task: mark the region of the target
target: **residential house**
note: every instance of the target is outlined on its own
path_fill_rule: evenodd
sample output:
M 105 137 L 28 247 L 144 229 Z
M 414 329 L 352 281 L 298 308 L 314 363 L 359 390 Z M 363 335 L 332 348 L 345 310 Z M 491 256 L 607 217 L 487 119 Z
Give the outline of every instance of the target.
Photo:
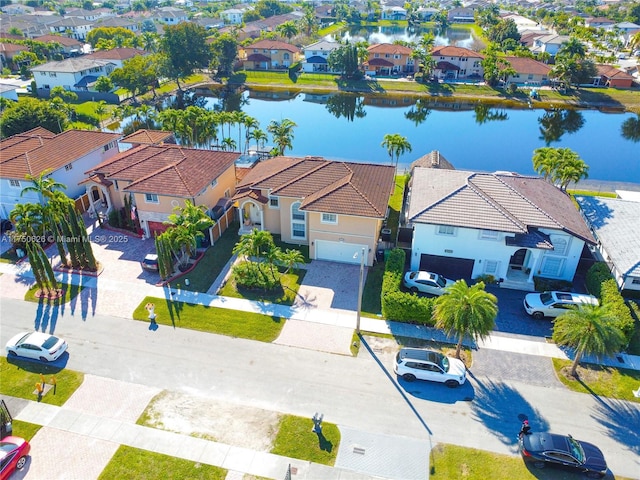
M 256 228 L 280 235 L 283 241 L 287 243 L 309 245 L 310 257 L 315 259 L 357 264 L 361 262 L 363 248 L 365 253 L 365 265 L 372 265 L 384 220 L 386 218 L 389 199 L 394 187 L 394 167 L 383 165 L 332 161 L 317 157 L 296 158 L 290 157 L 277 157 L 257 164 L 239 183 L 234 199 L 240 211 L 242 221 L 240 233 L 244 233 Z
M 434 74 L 437 78 L 446 80 L 463 79 L 483 79 L 484 73 L 481 62 L 485 58 L 482 54 L 466 48 L 453 46 L 441 46 L 433 49 L 431 53 L 432 58 L 436 63 Z
M 140 22 L 130 18 L 122 17 L 107 17 L 96 21 L 93 28 L 123 28 L 137 34 L 140 33 Z
M 407 13 L 406 9 L 400 6 L 394 6 L 382 5 L 381 18 L 383 20 L 394 20 L 398 21 L 402 20 L 406 20 Z
M 112 10 L 104 8 L 98 8 L 90 10 L 85 9 L 81 8 L 73 8 L 65 11 L 63 15 L 66 18 L 79 18 L 93 22 L 103 18 L 113 17 L 115 14 Z
M 18 101 L 18 93 L 17 95 L 18 86 L 10 84 L 2 83 L 0 81 L 0 97 L 9 100 Z
M 30 38 L 51 33 L 50 24 L 54 23 L 64 18 L 52 12 L 43 13 L 38 11 L 37 13 L 26 15 L 9 15 L 3 16 L 0 25 L 0 31 L 4 34 L 8 33 L 13 28 L 17 29 L 21 32 L 23 37 Z
M 410 74 L 414 72 L 414 60 L 411 56 L 413 50 L 403 45 L 383 43 L 385 44 L 375 44 L 368 47 L 368 59 L 364 66 L 366 73 L 370 75 L 387 75 Z
M 188 14 L 183 9 L 167 6 L 169 7 L 162 7 L 158 9 L 158 13 L 155 14 L 153 18 L 159 22 L 166 25 L 176 25 L 182 22 L 188 21 Z
M 78 198 L 85 190 L 77 185 L 84 177 L 85 171 L 112 157 L 118 153 L 118 141 L 120 134 L 91 131 L 69 130 L 56 135 L 40 126 L 27 132 L 9 137 L 0 142 L 0 216 L 5 219 L 18 203 L 39 203 L 43 200 L 34 192 L 21 194 L 22 190 L 33 183 L 25 179 L 27 174 L 37 177 L 47 170 L 51 170 L 50 177 L 67 186 L 65 193 L 72 198 Z
M 46 34 L 33 39 L 40 42 L 49 43 L 56 43 L 60 45 L 61 49 L 60 53 L 65 57 L 68 57 L 82 53 L 83 43 L 75 39 L 60 35 L 56 35 Z
M 454 279 L 460 278 L 471 279 L 483 275 L 490 275 L 503 281 L 503 286 L 516 286 L 522 289 L 533 289 L 533 276 L 572 281 L 584 246 L 596 244 L 592 234 L 568 195 L 544 179 L 509 173 L 483 173 L 444 169 L 414 168 L 411 180 L 406 215 L 407 225 L 413 228 L 410 262 L 412 270 L 424 270 L 435 271 Z
M 448 21 L 452 23 L 475 23 L 474 8 L 464 7 L 456 7 L 450 9 L 447 13 L 448 17 Z
M 534 53 L 541 53 L 545 52 L 551 54 L 549 55 L 555 56 L 563 44 L 569 40 L 569 36 L 563 35 L 552 34 L 549 34 L 536 37 L 533 42 L 533 46 L 530 50 Z
M 84 42 L 88 33 L 92 30 L 95 22 L 78 17 L 68 17 L 49 24 L 50 33 L 65 35 L 71 38 Z
M 315 7 L 314 9 L 315 17 L 322 26 L 327 26 L 335 21 L 335 17 L 334 8 L 332 4 L 323 4 Z
M 605 17 L 590 17 L 585 20 L 585 27 L 602 28 L 606 28 L 616 23 L 615 21 Z
M 620 192 L 619 195 L 623 198 L 612 198 L 577 196 L 576 200 L 597 241 L 595 252 L 599 258 L 607 263 L 620 289 L 640 291 L 640 198 L 636 192 Z
M 286 42 L 265 39 L 254 43 L 248 46 L 239 48 L 239 59 L 244 63 L 244 68 L 256 70 L 263 70 L 287 68 L 302 58 L 301 52 L 299 48 Z
M 607 30 L 615 31 L 620 33 L 620 39 L 626 47 L 629 43 L 631 39 L 634 34 L 640 32 L 640 25 L 632 22 L 620 22 L 606 27 Z
M 426 22 L 431 21 L 432 21 L 433 17 L 437 14 L 439 10 L 437 8 L 420 6 L 417 10 L 417 12 L 421 20 Z
M 19 70 L 20 66 L 15 64 L 13 60 L 15 56 L 22 52 L 28 52 L 29 48 L 24 45 L 15 44 L 11 43 L 0 43 L 0 69 L 9 68 L 14 67 L 14 70 Z
M 107 76 L 117 67 L 114 62 L 107 60 L 100 60 L 92 58 L 86 58 L 89 56 L 82 56 L 67 59 L 60 61 L 54 61 L 32 67 L 31 70 L 38 89 L 50 90 L 56 86 L 62 86 L 65 90 L 74 91 L 89 91 L 100 76 Z
M 224 21 L 225 24 L 238 25 L 243 22 L 244 10 L 240 9 L 232 8 L 234 9 L 227 9 L 220 12 L 220 16 Z
M 235 162 L 239 157 L 240 153 L 185 148 L 178 145 L 166 144 L 140 144 L 86 171 L 86 177 L 81 183 L 85 187 L 93 207 L 99 211 L 105 204 L 107 213 L 115 209 L 124 208 L 126 195 L 130 198 L 136 209 L 135 213 L 146 236 L 151 237 L 164 231 L 167 227 L 164 223 L 177 207 L 184 207 L 186 199 L 196 205 L 203 205 L 209 210 L 214 207 L 221 198 L 231 198 L 235 192 Z
M 540 31 L 544 29 L 541 24 L 536 21 L 518 14 L 509 13 L 500 17 L 504 20 L 512 20 L 516 25 L 518 32 L 529 31 Z
M 140 49 L 125 47 L 120 48 L 116 48 L 108 50 L 102 50 L 94 51 L 94 53 L 87 55 L 83 58 L 112 62 L 117 68 L 122 68 L 123 64 L 128 60 L 139 55 L 149 55 L 150 52 Z
M 508 61 L 516 73 L 508 77 L 506 83 L 514 83 L 520 86 L 541 86 L 549 84 L 549 74 L 551 67 L 545 63 L 526 57 L 516 57 L 508 56 L 503 59 Z
M 293 11 L 293 12 L 281 15 L 277 15 L 247 23 L 243 26 L 240 27 L 228 25 L 220 29 L 220 33 L 232 33 L 238 37 L 238 41 L 242 41 L 248 39 L 255 39 L 260 37 L 263 32 L 274 32 L 279 25 L 288 21 L 292 21 L 297 22 L 303 17 L 303 13 L 298 11 Z
M 129 135 L 121 139 L 121 143 L 127 143 L 134 146 L 145 145 L 176 144 L 175 136 L 173 132 L 158 130 L 140 129 Z
M 302 48 L 302 51 L 305 58 L 302 67 L 304 72 L 315 73 L 313 72 L 332 73 L 337 73 L 330 70 L 328 63 L 329 54 L 334 50 L 340 47 L 340 43 L 322 40 Z
M 634 76 L 611 65 L 596 64 L 597 75 L 594 79 L 593 84 L 595 86 L 603 86 L 617 88 L 631 88 L 634 83 Z

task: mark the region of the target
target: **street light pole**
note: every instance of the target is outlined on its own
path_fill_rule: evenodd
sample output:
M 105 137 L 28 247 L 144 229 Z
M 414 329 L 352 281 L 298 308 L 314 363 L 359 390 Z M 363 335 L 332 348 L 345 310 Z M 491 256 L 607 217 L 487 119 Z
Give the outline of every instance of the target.
M 363 290 L 364 268 L 365 249 L 363 246 L 361 254 L 360 269 L 359 279 L 358 302 L 357 308 L 356 327 L 356 334 L 360 335 L 360 324 L 361 314 L 362 300 Z

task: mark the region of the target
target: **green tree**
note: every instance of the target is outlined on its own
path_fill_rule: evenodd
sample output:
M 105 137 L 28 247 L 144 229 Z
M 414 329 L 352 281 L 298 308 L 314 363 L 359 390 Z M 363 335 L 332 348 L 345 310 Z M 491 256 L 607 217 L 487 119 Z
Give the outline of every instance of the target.
M 533 157 L 533 166 L 535 171 L 553 184 L 557 184 L 562 190 L 566 190 L 570 183 L 576 183 L 583 179 L 588 177 L 588 172 L 589 168 L 577 153 L 568 148 L 560 148 L 544 147 L 535 150 Z
M 348 43 L 331 51 L 327 59 L 329 68 L 333 71 L 341 72 L 344 77 L 349 78 L 359 77 L 361 73 L 359 69 L 359 54 L 357 45 Z
M 101 40 L 108 41 L 106 42 L 112 41 L 117 37 L 121 38 L 120 42 L 124 42 L 125 39 L 132 39 L 137 35 L 133 32 L 123 27 L 98 27 L 89 31 L 86 38 L 87 42 L 91 44 L 93 48 L 96 48 Z
M 395 159 L 395 168 L 397 169 L 399 158 L 402 155 L 406 152 L 411 152 L 412 150 L 411 144 L 409 142 L 406 137 L 404 137 L 399 134 L 386 134 L 381 144 L 381 146 L 386 148 L 391 160 L 391 163 L 394 164 L 394 157 Z
M 3 110 L 0 120 L 2 126 L 1 133 L 3 137 L 7 137 L 30 130 L 39 126 L 55 133 L 60 133 L 66 128 L 67 122 L 67 115 L 50 102 L 44 101 L 29 97 L 24 97 Z
M 606 306 L 589 305 L 585 304 L 570 310 L 555 319 L 552 337 L 557 344 L 574 348 L 575 355 L 570 374 L 575 377 L 578 365 L 584 355 L 591 355 L 600 358 L 613 355 L 621 350 L 626 341 L 623 333 L 616 324 L 616 319 L 608 310 Z
M 294 37 L 299 34 L 299 29 L 297 25 L 294 21 L 286 21 L 276 27 L 276 31 L 282 36 L 290 40 Z
M 460 352 L 464 338 L 468 336 L 472 337 L 476 342 L 480 339 L 484 339 L 495 326 L 495 319 L 498 312 L 497 299 L 493 294 L 486 292 L 484 282 L 479 282 L 469 287 L 464 280 L 458 280 L 449 288 L 448 292 L 436 299 L 432 315 L 437 328 L 443 329 L 448 335 L 457 336 L 456 358 L 460 358 Z
M 50 98 L 53 99 L 59 98 L 66 103 L 73 101 L 78 101 L 78 95 L 74 92 L 65 89 L 61 86 L 56 86 L 51 89 L 50 94 Z
M 173 253 L 181 266 L 187 266 L 189 257 L 193 256 L 195 252 L 198 238 L 204 238 L 204 231 L 213 225 L 214 221 L 205 213 L 206 207 L 202 205 L 195 205 L 186 199 L 184 207 L 174 207 L 174 213 L 170 214 L 165 224 L 172 226 L 163 235 L 169 242 L 172 248 Z
M 106 93 L 111 92 L 114 88 L 113 82 L 111 80 L 108 76 L 99 76 L 94 86 L 95 90 L 101 93 Z
M 483 51 L 484 59 L 480 62 L 483 68 L 485 81 L 492 87 L 497 85 L 500 80 L 504 81 L 511 75 L 516 73 L 509 62 L 503 58 L 496 44 L 490 43 L 487 48 Z
M 30 193 L 32 192 L 37 193 L 42 205 L 46 205 L 53 196 L 56 191 L 63 190 L 67 188 L 64 184 L 58 182 L 50 176 L 52 170 L 48 169 L 44 169 L 38 176 L 27 174 L 25 178 L 33 183 L 33 184 L 23 188 L 21 192 L 22 197 L 25 193 Z
M 635 117 L 631 117 L 627 119 L 622 123 L 621 130 L 621 134 L 624 138 L 633 142 L 640 142 L 640 113 Z
M 233 252 L 234 254 L 246 257 L 261 257 L 276 247 L 271 233 L 265 230 L 259 230 L 255 227 L 250 233 L 242 235 L 239 241 L 234 247 Z
M 513 19 L 502 19 L 488 29 L 487 35 L 490 41 L 502 45 L 508 39 L 512 39 L 516 41 L 520 40 L 521 36 Z
M 238 42 L 236 37 L 229 33 L 224 33 L 216 37 L 211 44 L 212 58 L 213 58 L 212 62 L 217 71 L 217 76 L 229 76 L 233 71 L 233 65 L 237 55 Z
M 277 145 L 278 155 L 284 155 L 287 148 L 292 149 L 292 142 L 294 138 L 293 129 L 298 125 L 290 119 L 284 119 L 280 122 L 273 120 L 270 123 L 267 127 L 267 131 L 272 135 L 274 142 Z
M 94 113 L 98 116 L 100 129 L 102 129 L 102 124 L 104 115 L 108 112 L 107 111 L 106 103 L 103 99 L 96 104 L 96 105 L 94 109 Z
M 110 77 L 114 83 L 131 92 L 134 102 L 136 101 L 136 95 L 143 92 L 150 86 L 154 84 L 158 79 L 157 64 L 153 56 L 141 55 L 137 55 L 124 62 L 123 67 L 117 68 L 111 73 Z
M 260 0 L 254 4 L 254 8 L 262 18 L 268 18 L 273 16 L 280 15 L 291 12 L 294 9 L 288 5 L 277 0 Z
M 279 262 L 283 264 L 286 268 L 284 274 L 288 273 L 291 269 L 298 268 L 299 264 L 303 264 L 305 261 L 303 254 L 299 250 L 295 249 L 286 249 L 284 252 L 279 250 L 277 258 Z
M 43 215 L 43 209 L 41 205 L 28 203 L 23 204 L 19 202 L 12 210 L 8 216 L 15 227 L 15 231 L 27 239 L 20 243 L 25 243 L 29 237 L 43 237 L 45 234 L 45 223 Z
M 211 60 L 211 50 L 206 41 L 207 33 L 205 28 L 192 22 L 183 22 L 179 24 L 167 26 L 161 41 L 163 56 L 162 66 L 165 74 L 176 81 L 179 90 L 182 91 L 179 81 L 193 74 L 195 70 L 207 68 Z

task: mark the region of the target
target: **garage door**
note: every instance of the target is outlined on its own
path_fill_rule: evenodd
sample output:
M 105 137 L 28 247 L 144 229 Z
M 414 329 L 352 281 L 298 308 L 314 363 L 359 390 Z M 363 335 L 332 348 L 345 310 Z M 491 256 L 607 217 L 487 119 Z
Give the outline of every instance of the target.
M 321 240 L 315 240 L 316 250 L 316 259 L 346 263 L 360 264 L 360 256 L 363 248 L 367 249 L 366 245 L 355 244 L 340 242 L 336 242 Z
M 420 270 L 424 270 L 438 273 L 453 280 L 462 279 L 471 279 L 474 263 L 474 259 L 469 259 L 441 256 L 422 254 L 420 264 Z

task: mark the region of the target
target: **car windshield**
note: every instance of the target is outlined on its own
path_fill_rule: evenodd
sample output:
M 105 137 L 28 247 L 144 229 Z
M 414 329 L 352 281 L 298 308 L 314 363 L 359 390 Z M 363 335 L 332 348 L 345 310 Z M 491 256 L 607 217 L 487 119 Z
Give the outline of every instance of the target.
M 54 336 L 50 336 L 43 344 L 42 347 L 46 349 L 50 349 L 51 348 L 58 342 L 58 338 Z
M 540 298 L 541 302 L 545 305 L 549 305 L 550 304 L 554 301 L 552 296 L 550 292 L 545 292 L 540 294 Z
M 446 282 L 445 278 L 440 275 L 436 275 L 436 283 L 442 288 L 444 288 L 446 286 Z
M 571 453 L 580 463 L 584 463 L 584 459 L 585 457 L 584 452 L 580 444 L 574 439 L 570 437 L 567 439 L 568 443 Z
M 20 345 L 27 340 L 31 333 L 28 333 L 26 334 L 16 342 L 16 345 Z

